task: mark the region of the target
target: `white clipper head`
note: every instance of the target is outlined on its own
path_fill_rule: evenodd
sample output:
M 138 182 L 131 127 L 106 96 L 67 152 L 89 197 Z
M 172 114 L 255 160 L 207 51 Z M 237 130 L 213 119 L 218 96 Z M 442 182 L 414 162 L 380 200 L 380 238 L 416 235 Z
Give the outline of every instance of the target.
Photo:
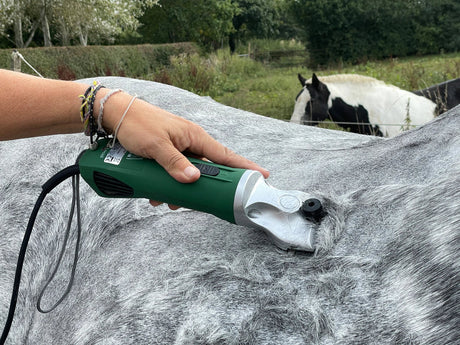
M 234 215 L 236 224 L 250 227 L 263 229 L 278 248 L 285 250 L 291 249 L 311 252 L 315 250 L 315 229 L 318 221 L 323 215 L 320 201 L 301 191 L 291 190 L 286 191 L 277 189 L 268 184 L 260 172 L 248 170 L 242 176 L 236 190 L 234 202 Z

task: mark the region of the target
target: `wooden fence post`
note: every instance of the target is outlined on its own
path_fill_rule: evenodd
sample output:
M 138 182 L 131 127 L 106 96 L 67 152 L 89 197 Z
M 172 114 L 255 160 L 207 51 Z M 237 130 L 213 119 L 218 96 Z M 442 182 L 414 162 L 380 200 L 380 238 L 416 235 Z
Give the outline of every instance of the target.
M 13 71 L 17 72 L 21 72 L 21 59 L 17 50 L 13 50 L 12 55 L 11 53 L 12 59 L 12 67 Z

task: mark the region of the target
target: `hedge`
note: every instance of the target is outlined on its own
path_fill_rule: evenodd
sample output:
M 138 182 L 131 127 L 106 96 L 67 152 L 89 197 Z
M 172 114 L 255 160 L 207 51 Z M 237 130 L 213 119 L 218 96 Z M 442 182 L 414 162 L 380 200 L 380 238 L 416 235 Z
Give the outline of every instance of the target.
M 44 77 L 57 79 L 70 80 L 98 76 L 107 76 L 114 75 L 121 76 L 140 77 L 153 72 L 159 67 L 170 64 L 170 56 L 176 56 L 182 54 L 189 54 L 198 52 L 198 48 L 194 43 L 180 43 L 153 45 L 149 44 L 143 45 L 119 46 L 88 46 L 50 47 L 17 49 L 31 65 Z M 2 49 L 0 53 L 0 68 L 12 69 L 12 57 L 13 49 Z M 22 61 L 21 68 L 24 73 L 35 74 L 32 70 Z

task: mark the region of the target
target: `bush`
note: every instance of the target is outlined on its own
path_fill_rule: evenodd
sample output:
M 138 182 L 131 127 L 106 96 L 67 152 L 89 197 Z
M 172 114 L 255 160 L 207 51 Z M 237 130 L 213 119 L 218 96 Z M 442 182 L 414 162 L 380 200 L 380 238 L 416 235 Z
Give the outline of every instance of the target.
M 443 51 L 447 52 L 458 51 L 460 47 L 459 30 L 460 3 L 454 0 L 408 1 L 377 0 L 297 0 L 291 2 L 291 9 L 295 14 L 298 23 L 303 29 L 312 66 L 341 62 L 359 63 L 372 59 L 419 54 L 437 54 Z
M 18 50 L 31 65 L 44 77 L 62 79 L 77 79 L 96 76 L 109 75 L 140 77 L 151 73 L 163 65 L 169 65 L 170 57 L 182 54 L 192 54 L 197 52 L 197 47 L 191 43 L 178 43 L 174 44 L 120 46 L 91 46 L 83 47 L 79 46 L 42 48 L 30 48 Z M 0 68 L 10 69 L 12 49 L 0 50 Z M 35 73 L 24 63 L 22 63 L 22 72 L 33 74 Z
M 206 94 L 210 89 L 214 82 L 215 74 L 214 70 L 208 61 L 202 58 L 197 54 L 190 55 L 186 54 L 180 54 L 182 55 L 170 57 L 169 64 L 166 64 L 157 70 L 150 78 L 158 82 L 174 85 L 198 94 Z
M 235 78 L 239 78 L 243 75 L 247 76 L 256 74 L 264 69 L 262 65 L 251 59 L 239 57 L 235 55 L 231 55 L 228 50 L 220 50 L 215 53 L 207 57 L 203 57 L 198 54 L 183 54 L 176 56 L 171 56 L 168 64 L 159 68 L 153 73 L 147 76 L 148 79 L 176 86 L 201 95 L 208 95 L 213 97 L 223 92 L 235 89 Z

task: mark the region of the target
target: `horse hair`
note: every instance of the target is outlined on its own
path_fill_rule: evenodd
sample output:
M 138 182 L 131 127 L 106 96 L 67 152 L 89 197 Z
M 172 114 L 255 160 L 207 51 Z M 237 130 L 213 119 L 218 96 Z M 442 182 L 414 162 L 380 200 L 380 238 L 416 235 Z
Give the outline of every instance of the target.
M 458 304 L 460 297 L 460 231 L 460 106 L 420 127 L 387 139 L 288 123 L 225 106 L 213 101 L 167 85 L 119 77 L 97 78 L 108 88 L 120 88 L 201 125 L 214 137 L 237 152 L 259 163 L 271 171 L 269 182 L 277 188 L 302 190 L 321 200 L 327 214 L 317 228 L 316 253 L 285 252 L 276 248 L 261 231 L 234 225 L 210 215 L 184 209 L 172 211 L 165 206 L 151 208 L 146 200 L 101 198 L 85 184 L 81 185 L 82 235 L 79 262 L 72 291 L 58 308 L 48 314 L 39 314 L 35 307 L 39 292 L 55 264 L 69 210 L 71 193 L 70 184 L 61 186 L 47 198 L 39 214 L 26 257 L 16 314 L 7 344 L 221 344 L 452 344 L 460 339 Z M 73 163 L 79 152 L 87 146 L 87 139 L 81 134 L 42 137 L 0 142 L 0 313 L 0 325 L 5 321 L 18 251 L 29 213 L 44 181 L 56 172 Z M 72 259 L 70 250 L 65 256 L 61 268 L 43 298 L 44 307 L 53 304 L 66 286 Z M 76 241 L 74 231 L 67 244 L 71 249 Z

